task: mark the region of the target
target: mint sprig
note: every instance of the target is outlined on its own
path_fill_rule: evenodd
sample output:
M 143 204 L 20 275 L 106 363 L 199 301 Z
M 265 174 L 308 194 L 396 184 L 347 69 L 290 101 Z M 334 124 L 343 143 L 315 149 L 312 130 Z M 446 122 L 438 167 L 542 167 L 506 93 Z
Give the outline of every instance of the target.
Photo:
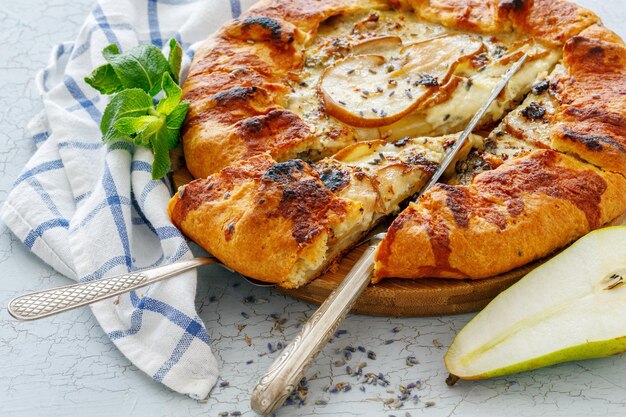
M 159 49 L 152 45 L 140 45 L 121 55 L 116 44 L 105 47 L 102 53 L 108 63 L 93 70 L 84 81 L 104 95 L 114 94 L 104 111 L 100 127 L 103 141 L 107 143 L 124 140 L 152 148 L 154 155 L 154 161 L 152 167 L 152 179 L 159 179 L 165 176 L 171 168 L 169 151 L 178 145 L 181 127 L 187 113 L 189 105 L 187 101 L 182 101 L 182 90 L 178 84 L 182 55 L 182 48 L 175 39 L 170 39 L 170 55 L 166 58 Z

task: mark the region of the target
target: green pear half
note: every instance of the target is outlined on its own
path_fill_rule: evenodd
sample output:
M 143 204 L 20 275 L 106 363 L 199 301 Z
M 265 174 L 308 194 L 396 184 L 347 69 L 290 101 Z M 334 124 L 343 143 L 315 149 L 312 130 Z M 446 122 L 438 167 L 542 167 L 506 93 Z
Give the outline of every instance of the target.
M 580 239 L 567 249 L 529 273 L 524 278 L 497 297 L 459 332 L 445 356 L 445 364 L 451 375 L 452 383 L 456 378 L 467 379 L 482 379 L 526 371 L 562 362 L 608 356 L 626 351 L 626 226 L 616 226 L 597 230 Z

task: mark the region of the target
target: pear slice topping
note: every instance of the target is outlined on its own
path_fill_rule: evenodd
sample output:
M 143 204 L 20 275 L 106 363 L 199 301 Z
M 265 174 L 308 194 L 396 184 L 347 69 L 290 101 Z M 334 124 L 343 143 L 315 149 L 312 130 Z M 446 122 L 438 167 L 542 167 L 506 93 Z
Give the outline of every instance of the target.
M 397 49 L 401 45 L 397 37 L 384 37 L 367 41 L 355 46 L 353 51 L 357 55 L 350 55 L 324 71 L 318 89 L 327 113 L 345 123 L 359 127 L 375 127 L 389 125 L 417 108 L 431 95 L 448 82 L 458 64 L 481 51 L 485 47 L 478 38 L 467 35 L 447 35 L 407 45 Z
M 394 36 L 383 36 L 365 40 L 354 45 L 351 49 L 351 55 L 357 55 L 372 54 L 385 56 L 386 55 L 390 55 L 398 52 L 403 47 L 403 43 L 400 37 Z
M 516 284 L 498 296 L 459 332 L 446 354 L 445 365 L 453 376 L 448 382 L 453 383 L 457 377 L 463 379 L 481 379 L 526 371 L 562 362 L 600 357 L 626 352 L 626 276 L 626 226 L 617 226 L 597 230 L 580 239 L 567 249 L 532 271 Z

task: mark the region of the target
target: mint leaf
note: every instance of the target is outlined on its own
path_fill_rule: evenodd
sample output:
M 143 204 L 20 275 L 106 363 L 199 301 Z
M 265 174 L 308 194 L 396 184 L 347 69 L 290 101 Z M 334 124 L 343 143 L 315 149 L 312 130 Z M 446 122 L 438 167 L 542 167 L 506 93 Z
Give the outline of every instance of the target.
M 183 51 L 181 46 L 176 39 L 172 38 L 169 42 L 170 50 L 168 60 L 172 75 L 173 79 L 177 84 L 180 80 L 180 72 L 182 59 L 182 55 Z
M 105 64 L 93 70 L 90 76 L 84 78 L 84 81 L 102 94 L 112 94 L 120 91 L 124 88 L 120 80 L 117 76 L 113 68 L 110 64 Z
M 120 140 L 132 140 L 129 134 L 124 133 L 120 131 L 115 127 L 115 123 L 120 119 L 127 117 L 135 117 L 147 115 L 153 105 L 152 98 L 142 90 L 137 88 L 122 90 L 114 96 L 106 107 L 102 118 L 100 127 L 103 137 L 103 142 L 110 142 Z
M 172 149 L 176 147 L 179 143 L 180 129 L 185 119 L 188 110 L 189 104 L 187 101 L 184 101 L 176 106 L 176 107 L 166 118 L 166 125 L 169 148 Z
M 156 109 L 158 113 L 167 115 L 171 113 L 176 107 L 179 103 L 182 96 L 182 89 L 174 81 L 169 73 L 164 73 L 162 81 L 162 89 L 165 93 L 165 97 L 159 101 Z
M 158 134 L 164 124 L 165 120 L 164 116 L 144 115 L 146 116 L 130 117 L 124 117 L 116 121 L 114 124 L 115 129 L 120 132 L 127 135 L 137 144 L 149 146 L 153 137 Z
M 120 132 L 129 135 L 135 135 L 140 133 L 144 131 L 150 124 L 154 123 L 159 120 L 159 117 L 152 115 L 143 115 L 145 116 L 131 117 L 123 117 L 119 119 L 114 123 L 114 127 Z
M 159 133 L 163 129 L 164 123 L 164 116 L 159 116 L 161 117 L 157 117 L 144 128 L 135 138 L 135 143 L 146 144 L 151 144 L 154 139 Z
M 112 67 L 124 88 L 139 88 L 153 96 L 160 92 L 163 74 L 170 71 L 170 65 L 159 49 L 152 45 L 140 45 L 133 48 L 124 54 L 120 54 L 117 45 L 112 44 L 103 49 L 103 55 L 107 61 Z
M 162 178 L 169 172 L 171 167 L 170 162 L 168 141 L 167 134 L 168 134 L 166 129 L 161 129 L 152 137 L 151 142 L 154 155 L 154 159 L 152 167 L 152 179 L 156 180 Z

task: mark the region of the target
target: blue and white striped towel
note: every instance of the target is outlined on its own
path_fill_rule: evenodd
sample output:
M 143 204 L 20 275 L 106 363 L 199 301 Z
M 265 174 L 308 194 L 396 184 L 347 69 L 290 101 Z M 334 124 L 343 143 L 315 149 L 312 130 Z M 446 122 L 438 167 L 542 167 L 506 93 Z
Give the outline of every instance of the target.
M 177 38 L 186 51 L 183 64 L 187 68 L 198 44 L 228 19 L 238 16 L 242 7 L 239 1 L 149 0 L 102 0 L 96 4 L 75 41 L 58 45 L 52 52 L 48 66 L 38 74 L 37 84 L 45 109 L 29 123 L 28 130 L 38 148 L 18 178 L 0 213 L 3 221 L 30 250 L 65 276 L 82 281 L 92 280 L 192 257 L 184 238 L 168 219 L 165 209 L 171 190 L 167 181 L 151 181 L 152 151 L 127 143 L 117 143 L 109 147 L 102 145 L 99 124 L 107 100 L 83 82 L 84 76 L 103 63 L 101 50 L 110 43 L 117 43 L 123 51 L 142 42 L 164 47 L 171 36 Z M 93 305 L 92 309 L 102 327 L 116 345 L 137 367 L 174 390 L 198 398 L 206 398 L 217 380 L 218 370 L 206 329 L 194 308 L 196 284 L 195 271 L 120 297 L 117 301 L 109 300 Z

